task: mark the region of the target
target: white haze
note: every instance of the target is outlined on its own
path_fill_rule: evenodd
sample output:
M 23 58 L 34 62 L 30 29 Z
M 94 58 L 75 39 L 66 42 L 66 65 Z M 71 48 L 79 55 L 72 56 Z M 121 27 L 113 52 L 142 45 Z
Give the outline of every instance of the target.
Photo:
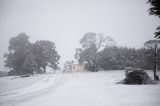
M 7 52 L 8 46 L 8 42 L 10 38 L 16 36 L 20 33 L 23 32 L 30 36 L 30 41 L 34 42 L 37 40 L 50 40 L 55 42 L 58 52 L 61 56 L 60 63 L 61 68 L 65 61 L 74 59 L 75 48 L 80 47 L 79 42 L 80 38 L 82 37 L 84 33 L 89 32 L 93 32 L 102 33 L 107 36 L 111 36 L 116 41 L 118 46 L 122 46 L 133 47 L 138 48 L 143 47 L 143 43 L 147 40 L 152 39 L 154 35 L 153 34 L 156 28 L 159 24 L 159 19 L 156 17 L 148 15 L 148 10 L 150 6 L 146 2 L 148 0 L 0 0 L 0 71 L 5 70 L 3 61 L 3 53 Z

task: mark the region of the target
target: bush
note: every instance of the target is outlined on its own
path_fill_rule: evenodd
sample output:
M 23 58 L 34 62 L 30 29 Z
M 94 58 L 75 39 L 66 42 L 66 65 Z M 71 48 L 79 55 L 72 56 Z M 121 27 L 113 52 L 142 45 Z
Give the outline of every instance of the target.
M 146 72 L 142 70 L 135 70 L 130 72 L 127 71 L 126 74 L 126 78 L 120 82 L 118 83 L 127 84 L 134 84 L 132 85 L 136 84 L 138 85 L 145 84 L 155 84 L 159 83 L 151 79 L 147 73 L 148 72 Z

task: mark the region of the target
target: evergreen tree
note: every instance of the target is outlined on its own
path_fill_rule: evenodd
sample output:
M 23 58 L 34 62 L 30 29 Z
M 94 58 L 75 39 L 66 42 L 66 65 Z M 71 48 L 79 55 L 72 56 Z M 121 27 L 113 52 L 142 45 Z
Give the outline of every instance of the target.
M 43 72 L 46 72 L 46 67 L 48 66 L 55 70 L 58 69 L 58 62 L 60 58 L 56 50 L 55 44 L 51 41 L 44 40 L 36 41 L 37 42 L 33 44 L 29 42 L 29 36 L 28 36 L 24 33 L 20 33 L 19 35 L 10 39 L 9 43 L 9 47 L 8 51 L 10 52 L 4 54 L 4 58 L 6 58 L 5 63 L 5 67 L 9 67 L 12 71 L 12 75 L 15 74 L 17 75 L 22 74 L 26 74 L 28 73 L 33 74 L 35 71 L 36 73 L 41 71 L 41 68 L 43 68 Z
M 23 73 L 22 70 L 25 59 L 27 55 L 27 52 L 26 54 L 25 50 L 30 43 L 29 40 L 29 36 L 24 33 L 20 33 L 18 36 L 10 38 L 8 50 L 9 52 L 4 54 L 4 58 L 6 58 L 5 63 L 5 67 L 9 67 L 10 69 L 14 70 L 15 74 L 21 74 Z
M 39 40 L 41 41 L 36 41 L 34 45 L 33 54 L 34 52 L 38 68 L 38 72 L 42 67 L 43 69 L 44 74 L 46 71 L 46 67 L 48 66 L 55 70 L 56 68 L 57 70 L 59 62 L 60 57 L 56 50 L 55 44 L 51 41 L 43 40 Z
M 160 19 L 160 0 L 148 0 L 148 2 L 150 5 L 151 6 L 149 10 L 149 14 L 152 15 L 158 16 Z M 159 39 L 160 39 L 160 26 L 157 27 L 157 32 L 155 32 L 155 37 Z

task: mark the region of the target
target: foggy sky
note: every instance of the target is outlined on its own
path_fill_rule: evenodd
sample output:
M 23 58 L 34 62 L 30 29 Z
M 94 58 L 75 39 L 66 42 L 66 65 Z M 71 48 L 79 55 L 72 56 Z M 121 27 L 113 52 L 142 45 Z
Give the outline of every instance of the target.
M 156 27 L 159 25 L 159 19 L 154 16 L 149 16 L 148 13 L 149 6 L 146 2 L 148 0 L 0 0 L 0 70 L 6 70 L 3 66 L 3 60 L 2 58 L 4 53 L 7 52 L 8 46 L 8 42 L 10 38 L 16 36 L 20 33 L 23 32 L 30 36 L 30 41 L 34 42 L 37 40 L 50 40 L 55 42 L 56 48 L 58 52 L 61 56 L 60 62 L 61 68 L 66 60 L 70 60 L 74 59 L 75 48 L 80 47 L 79 42 L 80 38 L 82 38 L 83 34 L 87 32 L 92 32 L 103 33 L 104 35 L 112 37 L 116 41 L 118 46 L 122 46 L 133 47 L 138 48 L 143 47 L 144 42 L 148 40 L 153 38 Z

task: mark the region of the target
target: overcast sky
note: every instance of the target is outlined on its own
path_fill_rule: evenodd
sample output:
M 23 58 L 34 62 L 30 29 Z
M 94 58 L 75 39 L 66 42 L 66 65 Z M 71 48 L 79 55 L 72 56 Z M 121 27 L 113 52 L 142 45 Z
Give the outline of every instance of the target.
M 23 32 L 30 36 L 30 41 L 34 42 L 37 40 L 50 40 L 55 42 L 57 49 L 58 53 L 62 56 L 60 62 L 62 66 L 65 61 L 74 59 L 75 49 L 80 46 L 79 43 L 80 38 L 82 38 L 83 34 L 87 32 L 91 32 L 102 33 L 106 36 L 110 36 L 116 41 L 118 46 L 122 46 L 133 47 L 138 48 L 143 47 L 144 42 L 148 40 L 153 38 L 156 27 L 159 25 L 159 19 L 153 16 L 149 16 L 148 13 L 149 6 L 150 5 L 146 4 L 147 0 L 0 0 L 0 70 L 6 70 L 3 66 L 3 60 L 2 58 L 4 53 L 7 52 L 8 46 L 8 42 L 10 38 L 16 36 L 20 33 Z

